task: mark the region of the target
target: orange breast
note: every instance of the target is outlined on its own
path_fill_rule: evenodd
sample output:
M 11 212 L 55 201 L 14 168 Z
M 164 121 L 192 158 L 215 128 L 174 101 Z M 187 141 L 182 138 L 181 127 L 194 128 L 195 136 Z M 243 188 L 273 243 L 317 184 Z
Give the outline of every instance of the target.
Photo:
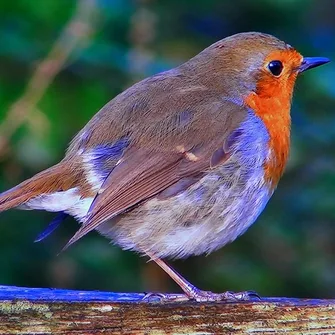
M 269 82 L 263 81 L 261 87 L 258 86 L 257 93 L 251 93 L 245 100 L 246 105 L 253 109 L 256 115 L 259 116 L 264 123 L 269 133 L 269 148 L 271 151 L 271 155 L 268 161 L 264 163 L 265 177 L 266 181 L 269 183 L 272 190 L 276 187 L 279 180 L 282 175 L 288 158 L 290 143 L 290 123 L 291 125 L 290 113 L 291 97 L 295 78 L 292 78 L 292 87 L 284 89 L 278 85 L 274 85 L 273 81 Z
M 287 50 L 275 51 L 268 55 L 265 64 L 267 64 L 270 60 L 277 59 L 286 65 L 280 77 L 275 77 L 266 72 L 263 73 L 257 82 L 256 91 L 250 94 L 246 97 L 245 102 L 265 124 L 269 134 L 269 147 L 271 154 L 264 166 L 266 181 L 270 184 L 270 188 L 274 189 L 283 173 L 288 158 L 290 143 L 290 127 L 291 123 L 290 114 L 291 102 L 294 86 L 298 72 L 294 70 L 301 64 L 303 57 L 295 50 L 291 48 Z

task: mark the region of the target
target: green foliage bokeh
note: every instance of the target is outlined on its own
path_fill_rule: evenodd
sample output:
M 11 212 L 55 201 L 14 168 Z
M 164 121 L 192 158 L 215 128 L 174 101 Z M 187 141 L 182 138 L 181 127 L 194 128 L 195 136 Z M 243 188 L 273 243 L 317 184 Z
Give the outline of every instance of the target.
M 335 13 L 333 0 L 235 1 L 170 0 L 166 1 L 95 0 L 94 7 L 93 32 L 71 56 L 62 70 L 55 78 L 29 117 L 13 134 L 5 151 L 1 156 L 0 189 L 4 191 L 61 159 L 68 143 L 78 130 L 107 102 L 124 89 L 140 79 L 179 64 L 218 39 L 242 31 L 259 31 L 271 33 L 291 44 L 306 56 L 323 56 L 335 59 Z M 217 291 L 254 289 L 262 296 L 330 297 L 335 296 L 335 113 L 335 62 L 304 74 L 298 81 L 292 109 L 292 146 L 289 164 L 276 192 L 262 215 L 246 234 L 233 243 L 207 257 L 196 257 L 174 263 L 178 270 L 200 288 Z M 133 253 L 121 250 L 96 233 L 92 233 L 65 252 L 57 256 L 62 247 L 78 227 L 74 220 L 69 219 L 48 239 L 40 243 L 33 243 L 34 238 L 52 218 L 53 214 L 37 211 L 27 212 L 11 210 L 0 215 L 0 284 L 42 287 L 54 287 L 119 291 L 177 290 L 176 286 L 158 269 Z M 47 54 L 77 7 L 77 1 L 63 0 L 33 0 L 0 1 L 0 121 L 5 120 L 10 107 L 23 93 L 38 64 Z

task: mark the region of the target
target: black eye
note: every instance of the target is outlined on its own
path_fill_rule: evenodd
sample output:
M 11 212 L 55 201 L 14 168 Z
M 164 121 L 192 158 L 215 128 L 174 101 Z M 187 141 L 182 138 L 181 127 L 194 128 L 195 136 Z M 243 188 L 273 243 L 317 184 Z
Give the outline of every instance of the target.
M 268 68 L 271 73 L 275 76 L 279 76 L 281 73 L 283 69 L 283 65 L 281 61 L 277 60 L 273 60 L 275 61 L 271 61 L 268 65 Z

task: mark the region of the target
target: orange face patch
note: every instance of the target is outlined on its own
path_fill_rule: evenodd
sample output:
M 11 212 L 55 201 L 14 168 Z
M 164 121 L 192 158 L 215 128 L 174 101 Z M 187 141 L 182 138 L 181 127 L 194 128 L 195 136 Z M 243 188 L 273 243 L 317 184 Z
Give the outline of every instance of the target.
M 291 122 L 290 113 L 291 101 L 295 82 L 297 75 L 296 69 L 301 64 L 303 57 L 296 51 L 292 49 L 289 50 L 273 52 L 266 58 L 263 73 L 258 82 L 256 92 L 251 93 L 246 97 L 245 102 L 264 123 L 269 133 L 269 147 L 272 153 L 271 157 L 264 165 L 266 181 L 271 185 L 271 189 L 274 189 L 283 173 L 288 158 L 290 143 L 290 128 Z M 269 72 L 266 67 L 268 63 L 273 60 L 278 60 L 282 62 L 284 66 L 283 70 L 280 76 L 276 77 Z

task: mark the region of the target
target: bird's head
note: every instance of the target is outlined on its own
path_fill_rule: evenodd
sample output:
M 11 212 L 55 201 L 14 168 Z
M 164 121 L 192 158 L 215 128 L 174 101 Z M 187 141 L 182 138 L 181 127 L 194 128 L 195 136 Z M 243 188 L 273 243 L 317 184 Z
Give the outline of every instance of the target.
M 280 95 L 284 95 L 289 98 L 291 97 L 296 79 L 299 74 L 309 69 L 329 62 L 329 59 L 321 57 L 304 57 L 291 46 L 271 35 L 253 32 L 247 33 L 240 33 L 221 40 L 213 44 L 188 62 L 191 66 L 195 68 L 195 72 L 204 77 L 202 79 L 210 85 L 216 85 L 218 89 L 222 89 L 226 93 L 237 94 L 244 97 L 252 91 L 262 96 L 275 97 L 281 90 Z

